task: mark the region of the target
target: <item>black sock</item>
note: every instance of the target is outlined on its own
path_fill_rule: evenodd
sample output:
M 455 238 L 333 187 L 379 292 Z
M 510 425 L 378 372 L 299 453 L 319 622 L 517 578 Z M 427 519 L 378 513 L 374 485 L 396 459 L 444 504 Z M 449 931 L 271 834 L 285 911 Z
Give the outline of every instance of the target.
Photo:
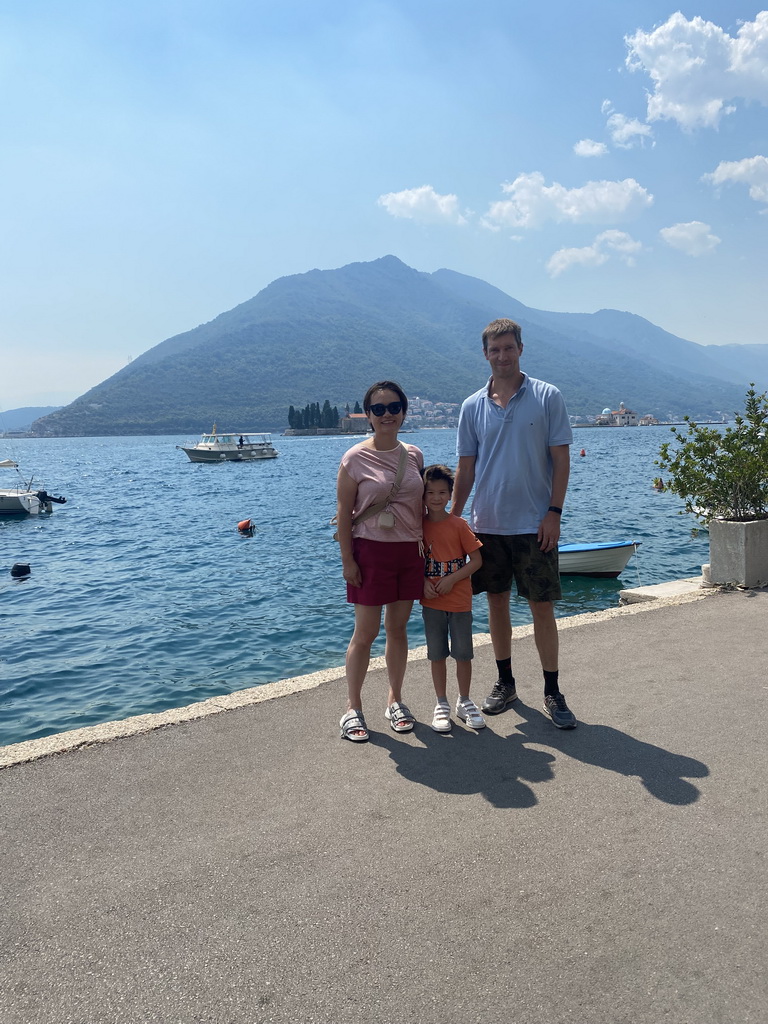
M 544 670 L 543 673 L 545 682 L 544 695 L 556 695 L 560 692 L 559 690 L 558 679 L 559 671 L 548 671 Z
M 499 660 L 496 661 L 499 676 L 499 680 L 505 684 L 514 686 L 515 680 L 512 674 L 511 665 L 511 658 Z

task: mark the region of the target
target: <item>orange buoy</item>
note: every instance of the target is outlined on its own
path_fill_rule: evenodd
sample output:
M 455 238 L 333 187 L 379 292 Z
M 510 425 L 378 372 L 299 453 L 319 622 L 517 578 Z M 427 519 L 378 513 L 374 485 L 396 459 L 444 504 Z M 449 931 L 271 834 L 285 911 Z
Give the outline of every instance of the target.
M 238 527 L 237 527 L 240 532 L 249 532 L 253 530 L 251 519 L 246 519 L 238 523 Z
M 586 455 L 586 452 L 584 448 L 582 448 L 580 452 L 580 456 L 583 457 L 587 456 Z

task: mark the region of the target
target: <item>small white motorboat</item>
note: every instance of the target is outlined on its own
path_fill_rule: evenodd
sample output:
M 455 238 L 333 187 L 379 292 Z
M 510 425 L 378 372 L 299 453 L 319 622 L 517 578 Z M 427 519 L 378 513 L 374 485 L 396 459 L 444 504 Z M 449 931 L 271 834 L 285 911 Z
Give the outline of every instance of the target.
M 26 482 L 20 480 L 15 487 L 7 488 L 0 488 L 0 516 L 12 516 L 33 515 L 52 512 L 53 504 L 64 504 L 67 499 L 48 494 L 44 489 L 32 490 L 32 479 Z M 10 459 L 0 460 L 0 469 L 14 469 L 18 472 L 18 464 Z
M 202 435 L 201 439 L 196 443 L 191 442 L 187 445 L 176 445 L 177 448 L 184 451 L 192 462 L 216 463 L 226 461 L 251 461 L 278 457 L 278 453 L 272 445 L 271 436 L 266 433 L 257 433 L 250 431 L 241 431 L 218 433 L 214 423 L 211 433 Z
M 559 544 L 558 549 L 560 575 L 575 575 L 602 578 L 614 578 L 619 576 L 639 546 L 637 542 L 623 541 L 583 544 L 579 543 Z

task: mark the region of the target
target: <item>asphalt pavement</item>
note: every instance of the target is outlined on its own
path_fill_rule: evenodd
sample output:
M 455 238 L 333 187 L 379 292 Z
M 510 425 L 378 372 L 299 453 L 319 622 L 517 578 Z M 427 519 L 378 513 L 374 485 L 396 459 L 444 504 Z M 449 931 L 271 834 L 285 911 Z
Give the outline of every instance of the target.
M 768 591 L 729 592 L 575 619 L 561 631 L 561 686 L 580 722 L 576 730 L 558 731 L 541 711 L 542 677 L 529 629 L 513 640 L 519 701 L 477 734 L 456 721 L 447 736 L 429 729 L 433 703 L 428 664 L 419 655 L 410 662 L 405 699 L 420 721 L 412 734 L 395 735 L 383 717 L 387 679 L 379 666 L 371 672 L 363 693 L 372 742 L 357 745 L 338 738 L 345 687 L 341 672 L 303 690 L 275 689 L 282 695 L 136 734 L 26 760 L 28 748 L 6 748 L 0 779 L 2 898 L 0 902 L 0 1020 L 5 1024 L 471 1024 L 764 1024 L 768 1016 L 766 887 L 767 811 Z M 474 696 L 483 697 L 496 677 L 492 651 L 476 649 Z

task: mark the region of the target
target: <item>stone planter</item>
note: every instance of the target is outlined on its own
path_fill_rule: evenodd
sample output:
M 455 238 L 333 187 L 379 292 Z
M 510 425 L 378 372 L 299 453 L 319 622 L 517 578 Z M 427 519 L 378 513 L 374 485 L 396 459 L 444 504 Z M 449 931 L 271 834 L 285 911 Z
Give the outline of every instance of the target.
M 768 585 L 768 519 L 744 522 L 714 519 L 709 522 L 710 562 L 709 579 L 712 584 L 732 583 L 750 588 Z

